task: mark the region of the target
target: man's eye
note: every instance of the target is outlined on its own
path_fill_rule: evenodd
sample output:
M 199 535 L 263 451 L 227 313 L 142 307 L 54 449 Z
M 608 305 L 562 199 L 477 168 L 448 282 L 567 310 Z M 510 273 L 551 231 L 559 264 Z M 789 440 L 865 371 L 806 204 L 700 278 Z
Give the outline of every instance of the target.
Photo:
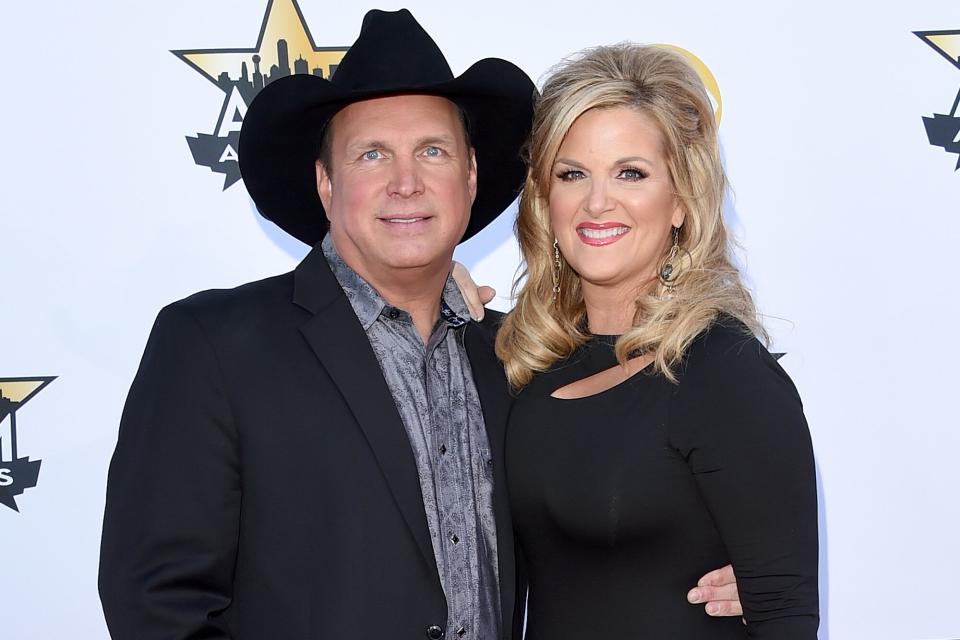
M 563 170 L 556 174 L 557 178 L 564 182 L 568 182 L 578 180 L 584 178 L 584 173 L 579 170 Z
M 434 146 L 429 146 L 424 149 L 423 154 L 428 157 L 439 157 L 443 155 L 444 151 L 438 147 Z
M 383 156 L 379 150 L 370 150 L 365 152 L 361 157 L 365 160 L 376 160 L 381 158 Z

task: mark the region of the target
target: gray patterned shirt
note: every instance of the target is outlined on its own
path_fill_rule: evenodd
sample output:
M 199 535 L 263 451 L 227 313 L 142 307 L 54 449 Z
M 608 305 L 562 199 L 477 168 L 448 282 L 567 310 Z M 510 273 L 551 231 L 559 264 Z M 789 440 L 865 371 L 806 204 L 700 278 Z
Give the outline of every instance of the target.
M 463 340 L 463 331 L 470 313 L 452 277 L 447 278 L 441 301 L 441 315 L 425 345 L 409 314 L 386 303 L 376 291 L 340 258 L 329 235 L 322 242 L 323 253 L 369 338 L 404 425 L 415 457 L 432 545 L 448 607 L 447 639 L 474 638 L 481 640 L 495 640 L 501 637 L 496 531 L 493 508 L 493 474 L 491 454 L 480 404 Z

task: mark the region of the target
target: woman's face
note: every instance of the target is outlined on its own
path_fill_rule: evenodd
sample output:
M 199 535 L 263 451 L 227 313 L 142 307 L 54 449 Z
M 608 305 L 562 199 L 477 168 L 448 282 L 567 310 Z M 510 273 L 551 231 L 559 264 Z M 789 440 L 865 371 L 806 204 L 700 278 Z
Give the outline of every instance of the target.
M 550 220 L 564 258 L 580 276 L 586 292 L 592 286 L 619 289 L 633 296 L 656 279 L 657 266 L 672 242 L 671 227 L 683 224 L 683 211 L 673 187 L 663 150 L 662 137 L 653 119 L 639 111 L 625 107 L 592 109 L 582 114 L 567 132 L 554 164 L 549 200 Z

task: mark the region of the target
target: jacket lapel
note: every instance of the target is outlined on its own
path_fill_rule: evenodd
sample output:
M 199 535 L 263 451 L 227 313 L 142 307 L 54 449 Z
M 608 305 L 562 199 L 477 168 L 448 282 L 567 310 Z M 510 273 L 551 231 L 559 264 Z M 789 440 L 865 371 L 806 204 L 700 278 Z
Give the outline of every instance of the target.
M 502 366 L 494 353 L 494 340 L 496 328 L 492 319 L 480 324 L 472 323 L 465 328 L 465 343 L 480 401 L 494 462 L 494 506 L 497 535 L 498 560 L 503 631 L 505 637 L 511 637 L 517 586 L 513 528 L 506 485 L 505 462 L 505 446 L 506 424 L 511 402 L 511 397 Z
M 436 562 L 426 519 L 418 473 L 407 434 L 368 338 L 341 288 L 332 273 L 318 244 L 295 270 L 294 302 L 315 315 L 301 327 L 302 334 L 338 388 L 364 433 L 392 492 L 399 508 L 429 566 L 437 573 Z

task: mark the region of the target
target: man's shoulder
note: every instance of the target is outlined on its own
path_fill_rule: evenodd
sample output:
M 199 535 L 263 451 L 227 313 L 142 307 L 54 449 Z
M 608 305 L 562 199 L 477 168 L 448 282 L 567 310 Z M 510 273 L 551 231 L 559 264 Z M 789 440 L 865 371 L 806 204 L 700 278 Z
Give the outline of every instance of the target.
M 169 304 L 161 310 L 160 316 L 190 316 L 202 325 L 214 328 L 240 323 L 246 324 L 259 322 L 266 318 L 294 310 L 293 297 L 294 284 L 293 271 L 283 274 L 244 284 L 232 288 L 204 290 Z

